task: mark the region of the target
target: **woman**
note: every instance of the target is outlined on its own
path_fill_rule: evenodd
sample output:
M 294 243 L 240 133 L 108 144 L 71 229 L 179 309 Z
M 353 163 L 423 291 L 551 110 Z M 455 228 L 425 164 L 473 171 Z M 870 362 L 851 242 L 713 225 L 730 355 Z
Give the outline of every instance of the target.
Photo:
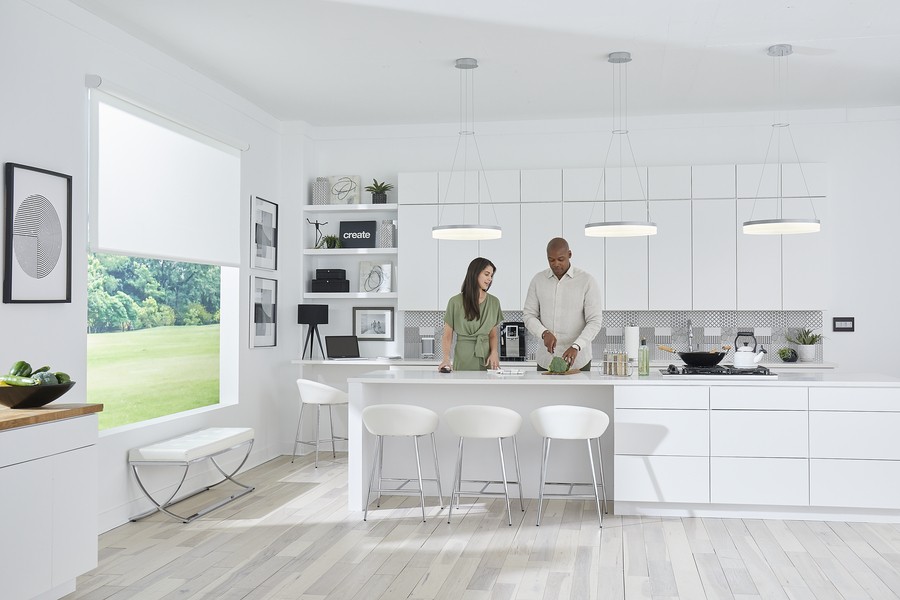
M 497 325 L 504 319 L 498 298 L 487 293 L 491 285 L 496 268 L 490 260 L 480 257 L 470 261 L 460 293 L 449 300 L 444 320 L 445 321 L 442 339 L 443 358 L 438 370 L 445 372 L 451 370 L 450 350 L 454 332 L 458 335 L 453 355 L 452 368 L 456 370 L 482 370 L 499 368 L 499 339 Z

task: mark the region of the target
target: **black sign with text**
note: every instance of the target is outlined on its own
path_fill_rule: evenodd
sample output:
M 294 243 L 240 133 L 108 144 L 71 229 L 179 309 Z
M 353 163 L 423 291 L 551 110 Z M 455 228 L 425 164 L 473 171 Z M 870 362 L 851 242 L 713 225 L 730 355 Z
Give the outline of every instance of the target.
M 341 221 L 339 232 L 341 244 L 342 248 L 372 248 L 376 247 L 376 221 Z

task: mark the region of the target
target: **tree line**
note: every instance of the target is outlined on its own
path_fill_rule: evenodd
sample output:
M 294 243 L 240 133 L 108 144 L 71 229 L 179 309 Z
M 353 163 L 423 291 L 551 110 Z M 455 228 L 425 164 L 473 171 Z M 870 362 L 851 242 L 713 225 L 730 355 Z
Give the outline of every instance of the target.
M 88 257 L 88 333 L 134 330 L 162 326 L 185 325 L 205 325 L 220 322 L 220 267 L 216 266 L 143 258 L 91 253 Z

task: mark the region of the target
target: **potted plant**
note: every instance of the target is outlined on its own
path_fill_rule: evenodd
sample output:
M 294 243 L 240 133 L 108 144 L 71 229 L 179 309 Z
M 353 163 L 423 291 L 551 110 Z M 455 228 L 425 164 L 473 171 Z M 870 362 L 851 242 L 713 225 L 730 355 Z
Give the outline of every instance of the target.
M 825 337 L 821 334 L 815 333 L 810 329 L 806 328 L 800 328 L 794 336 L 790 335 L 786 336 L 787 341 L 798 345 L 797 351 L 800 362 L 814 362 L 815 358 L 815 346 Z
M 379 182 L 375 179 L 373 179 L 373 183 L 365 187 L 364 189 L 372 194 L 372 204 L 385 204 L 387 201 L 387 192 L 395 188 L 392 184 L 384 182 Z
M 785 362 L 796 362 L 798 359 L 798 355 L 797 351 L 792 348 L 785 347 L 778 350 L 778 354 L 781 359 Z
M 319 243 L 315 247 L 316 249 L 320 249 L 324 248 L 331 249 L 341 248 L 342 244 L 338 235 L 331 234 L 323 236 Z

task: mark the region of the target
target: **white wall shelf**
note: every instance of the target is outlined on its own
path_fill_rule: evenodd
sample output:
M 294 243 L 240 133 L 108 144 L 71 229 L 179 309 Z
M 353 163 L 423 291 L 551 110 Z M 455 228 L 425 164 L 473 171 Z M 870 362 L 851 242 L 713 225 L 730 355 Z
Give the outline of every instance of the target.
M 365 204 L 343 205 L 306 205 L 303 212 L 396 212 L 398 205 L 395 203 L 388 203 L 386 204 Z
M 338 249 L 305 249 L 302 254 L 309 255 L 392 255 L 397 255 L 398 248 L 340 248 Z
M 396 299 L 398 295 L 396 292 L 373 292 L 369 293 L 365 292 L 333 292 L 323 293 L 305 292 L 303 295 L 305 299 Z

